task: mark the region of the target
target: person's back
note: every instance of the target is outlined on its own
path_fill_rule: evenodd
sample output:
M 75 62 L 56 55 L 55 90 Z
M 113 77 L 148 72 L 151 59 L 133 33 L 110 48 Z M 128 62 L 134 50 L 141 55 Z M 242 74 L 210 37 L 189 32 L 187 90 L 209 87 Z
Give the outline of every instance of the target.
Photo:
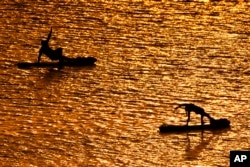
M 205 113 L 204 109 L 191 103 L 189 104 L 187 104 L 185 110 L 186 108 L 186 110 L 191 112 L 192 111 L 196 113 L 197 114 L 199 114 L 204 115 Z
M 186 104 L 181 104 L 176 107 L 175 109 L 183 107 L 185 108 L 186 113 L 187 117 L 188 115 L 187 124 L 186 123 L 187 126 L 190 120 L 190 114 L 191 112 L 195 112 L 195 113 L 200 115 L 201 117 L 201 124 L 204 125 L 203 117 L 205 116 L 206 117 L 211 121 L 211 119 L 214 119 L 207 113 L 206 113 L 204 109 L 191 103 L 184 103 Z

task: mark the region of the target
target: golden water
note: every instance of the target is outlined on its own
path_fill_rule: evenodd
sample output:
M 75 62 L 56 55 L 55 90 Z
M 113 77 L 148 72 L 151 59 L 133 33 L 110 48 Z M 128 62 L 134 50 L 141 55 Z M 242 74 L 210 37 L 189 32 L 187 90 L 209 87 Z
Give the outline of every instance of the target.
M 250 149 L 250 62 L 249 54 L 250 48 L 250 3 L 245 1 L 199 1 L 191 2 L 171 1 L 127 0 L 109 1 L 103 0 L 83 1 L 39 1 L 35 3 L 30 0 L 8 1 L 2 0 L 0 4 L 0 142 L 0 166 L 175 166 L 229 166 L 229 150 Z M 173 134 L 160 134 L 157 129 L 162 123 L 184 125 L 186 118 L 183 110 L 173 111 L 176 105 L 184 102 L 192 102 L 202 107 L 215 118 L 227 118 L 231 121 L 232 129 L 213 132 L 208 131 Z M 64 54 L 69 57 L 86 56 L 95 56 L 98 60 L 95 67 L 66 67 L 60 70 L 53 68 L 35 68 L 27 70 L 18 69 L 16 63 L 26 61 L 35 62 L 37 58 L 41 40 L 46 38 L 51 26 L 54 29 L 50 43 L 52 48 L 63 47 Z M 199 116 L 192 114 L 191 124 L 199 124 Z M 45 57 L 42 57 L 42 61 L 51 61 Z

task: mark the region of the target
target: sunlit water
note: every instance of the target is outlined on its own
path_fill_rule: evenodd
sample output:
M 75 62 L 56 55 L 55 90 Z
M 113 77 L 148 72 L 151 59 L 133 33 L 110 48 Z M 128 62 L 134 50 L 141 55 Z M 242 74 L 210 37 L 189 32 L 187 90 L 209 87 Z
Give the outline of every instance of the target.
M 229 150 L 250 150 L 250 60 L 249 56 L 250 46 L 250 3 L 242 1 L 198 1 L 192 2 L 170 1 L 96 1 L 39 1 L 35 3 L 29 0 L 17 1 L 0 1 L 0 109 L 0 166 L 7 166 L 175 166 L 229 166 Z M 184 125 L 186 120 L 184 110 L 173 111 L 176 105 L 185 102 L 192 102 L 202 107 L 215 118 L 228 118 L 233 126 L 229 130 L 182 133 L 176 134 L 160 134 L 158 128 L 162 123 Z M 25 61 L 36 62 L 41 40 L 47 37 L 50 27 L 54 27 L 50 44 L 52 48 L 63 47 L 64 54 L 70 57 L 85 56 L 95 56 L 98 60 L 95 67 L 66 67 L 60 70 L 56 68 L 34 68 L 26 70 L 18 69 L 16 63 Z M 199 116 L 192 114 L 191 124 L 199 124 Z M 41 61 L 51 61 L 44 56 Z

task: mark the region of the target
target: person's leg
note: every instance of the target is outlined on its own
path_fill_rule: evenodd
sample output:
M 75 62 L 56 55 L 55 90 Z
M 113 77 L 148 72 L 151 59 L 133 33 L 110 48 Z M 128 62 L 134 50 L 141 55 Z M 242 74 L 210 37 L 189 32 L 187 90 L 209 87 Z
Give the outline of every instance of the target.
M 186 125 L 187 127 L 190 120 L 190 111 L 186 111 L 187 113 L 188 118 L 187 121 Z
M 201 124 L 203 127 L 204 123 L 203 119 L 204 115 L 201 115 Z

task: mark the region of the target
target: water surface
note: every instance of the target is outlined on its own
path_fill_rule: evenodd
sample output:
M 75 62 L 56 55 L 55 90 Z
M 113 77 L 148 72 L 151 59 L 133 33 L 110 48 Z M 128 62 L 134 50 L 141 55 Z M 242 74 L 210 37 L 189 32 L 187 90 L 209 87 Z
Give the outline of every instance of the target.
M 24 0 L 11 2 L 7 1 L 0 1 L 1 14 L 0 19 L 0 119 L 0 166 L 196 166 L 229 166 L 229 150 L 250 149 L 249 133 L 250 125 L 250 71 L 249 67 L 250 29 L 250 3 L 242 1 L 198 1 L 192 2 L 170 1 L 83 1 L 75 2 L 58 0 L 53 2 Z M 196 132 L 173 134 L 160 134 L 157 129 L 162 123 L 184 125 L 186 120 L 184 110 L 173 111 L 178 103 L 191 102 L 202 107 L 215 118 L 228 118 L 232 125 L 231 130 Z M 36 62 L 41 40 L 46 38 L 51 26 L 54 29 L 50 43 L 52 48 L 63 47 L 64 54 L 69 57 L 86 56 L 95 56 L 98 60 L 95 67 L 66 67 L 60 70 L 56 68 L 35 68 L 26 70 L 18 69 L 16 63 L 25 61 Z M 199 124 L 199 116 L 192 114 L 191 124 Z M 44 56 L 41 61 L 51 61 Z

